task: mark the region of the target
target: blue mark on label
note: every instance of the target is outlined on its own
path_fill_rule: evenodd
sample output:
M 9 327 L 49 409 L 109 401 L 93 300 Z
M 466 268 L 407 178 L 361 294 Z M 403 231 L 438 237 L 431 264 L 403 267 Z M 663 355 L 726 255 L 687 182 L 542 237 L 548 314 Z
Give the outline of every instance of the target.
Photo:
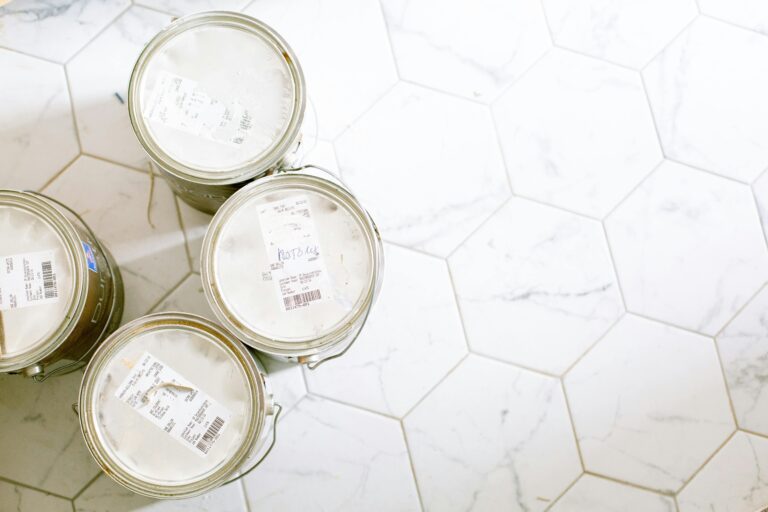
M 81 242 L 86 257 L 87 265 L 88 269 L 93 272 L 98 272 L 98 269 L 96 260 L 95 255 L 92 248 L 89 244 L 85 242 Z

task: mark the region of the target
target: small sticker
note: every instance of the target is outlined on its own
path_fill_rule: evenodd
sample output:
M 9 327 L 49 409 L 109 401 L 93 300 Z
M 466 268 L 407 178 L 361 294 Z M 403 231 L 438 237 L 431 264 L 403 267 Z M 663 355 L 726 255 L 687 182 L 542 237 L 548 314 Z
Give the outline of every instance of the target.
M 230 421 L 231 413 L 223 406 L 209 397 L 167 365 L 148 352 L 144 352 L 117 390 L 115 396 L 188 448 L 201 456 L 207 455 Z
M 91 246 L 87 243 L 81 241 L 85 256 L 86 256 L 87 266 L 90 271 L 97 273 L 98 271 L 97 263 L 95 255 Z
M 53 250 L 7 256 L 0 258 L 0 310 L 8 310 L 46 304 L 54 303 L 59 300 L 56 266 Z
M 270 265 L 269 272 L 261 274 L 264 280 L 274 280 L 279 299 L 283 311 L 300 309 L 321 301 L 328 297 L 327 287 L 328 273 L 325 268 L 320 245 L 318 239 L 307 196 L 298 195 L 262 205 L 259 210 L 259 219 Z
M 247 139 L 253 126 L 253 116 L 246 108 L 236 101 L 227 104 L 208 95 L 198 82 L 162 70 L 157 78 L 150 99 L 144 112 L 144 117 L 172 128 L 216 142 L 223 143 L 239 148 Z

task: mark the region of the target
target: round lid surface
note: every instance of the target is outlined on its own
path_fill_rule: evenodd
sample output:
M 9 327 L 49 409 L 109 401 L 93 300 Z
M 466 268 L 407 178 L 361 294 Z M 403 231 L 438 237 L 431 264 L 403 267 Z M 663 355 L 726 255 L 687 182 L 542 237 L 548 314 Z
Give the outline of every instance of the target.
M 296 65 L 273 34 L 253 26 L 244 27 L 234 23 L 197 23 L 177 32 L 160 44 L 148 58 L 138 83 L 141 118 L 148 134 L 161 154 L 185 167 L 185 173 L 204 178 L 224 177 L 269 156 L 282 141 L 300 109 Z
M 0 199 L 0 363 L 21 362 L 27 355 L 30 359 L 27 364 L 37 362 L 34 355 L 55 341 L 55 335 L 69 319 L 67 317 L 75 298 L 73 254 L 67 247 L 61 234 L 52 223 L 39 213 Z
M 107 465 L 143 485 L 166 486 L 183 486 L 197 483 L 218 472 L 241 451 L 259 417 L 258 408 L 264 406 L 264 398 L 255 395 L 249 383 L 260 377 L 246 374 L 247 369 L 231 348 L 209 332 L 195 327 L 184 321 L 172 321 L 135 332 L 118 331 L 117 342 L 99 362 L 96 373 L 90 377 L 93 427 Z
M 373 259 L 370 238 L 366 235 L 359 212 L 355 212 L 339 195 L 304 181 L 299 176 L 280 176 L 267 186 L 254 185 L 240 191 L 234 204 L 220 219 L 220 230 L 210 248 L 211 290 L 222 313 L 249 338 L 260 338 L 278 348 L 316 346 L 313 341 L 337 330 L 359 312 L 372 287 Z

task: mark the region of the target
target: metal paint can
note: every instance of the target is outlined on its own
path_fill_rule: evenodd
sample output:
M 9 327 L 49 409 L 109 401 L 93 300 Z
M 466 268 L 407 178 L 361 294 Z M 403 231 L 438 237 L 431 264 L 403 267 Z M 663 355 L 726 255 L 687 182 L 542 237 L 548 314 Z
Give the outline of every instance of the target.
M 266 457 L 274 443 L 274 427 L 281 407 L 273 403 L 268 377 L 257 357 L 226 330 L 202 317 L 181 313 L 159 313 L 140 318 L 121 327 L 100 346 L 86 369 L 80 390 L 78 411 L 83 437 L 92 456 L 110 478 L 135 493 L 158 499 L 175 499 L 199 495 L 244 476 Z
M 117 266 L 108 251 L 85 223 L 76 213 L 54 199 L 32 192 L 0 190 L 0 372 L 21 372 L 40 381 L 52 375 L 73 371 L 83 365 L 100 341 L 117 328 L 121 320 L 124 301 L 122 280 Z
M 361 332 L 380 289 L 384 262 L 382 241 L 376 226 L 369 214 L 341 181 L 329 172 L 313 166 L 284 170 L 244 187 L 227 201 L 212 220 L 204 239 L 201 260 L 203 286 L 207 299 L 219 321 L 248 345 L 275 358 L 306 364 L 312 369 L 323 362 L 344 354 Z
M 304 77 L 294 53 L 285 41 L 269 26 L 249 16 L 233 12 L 213 11 L 190 15 L 176 20 L 152 39 L 138 58 L 129 84 L 128 105 L 131 122 L 140 143 L 179 197 L 195 208 L 212 213 L 241 186 L 279 166 L 298 148 L 306 100 Z

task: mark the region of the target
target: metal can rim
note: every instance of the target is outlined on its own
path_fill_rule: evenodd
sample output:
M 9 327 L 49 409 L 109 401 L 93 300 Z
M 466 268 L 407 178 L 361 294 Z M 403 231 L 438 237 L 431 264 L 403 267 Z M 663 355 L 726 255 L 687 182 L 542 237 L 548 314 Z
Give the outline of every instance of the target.
M 179 18 L 164 28 L 149 41 L 137 59 L 130 77 L 127 102 L 130 122 L 139 142 L 150 157 L 163 171 L 184 180 L 205 185 L 226 185 L 247 181 L 262 175 L 279 164 L 299 137 L 306 107 L 306 86 L 303 72 L 295 53 L 279 33 L 263 22 L 253 17 L 240 13 L 229 11 L 207 11 L 192 14 Z M 234 27 L 254 33 L 275 47 L 284 58 L 290 71 L 294 90 L 294 102 L 290 120 L 285 130 L 269 150 L 257 158 L 230 170 L 216 173 L 187 166 L 167 155 L 155 141 L 148 131 L 140 111 L 140 83 L 148 63 L 159 49 L 166 43 L 185 30 L 207 24 L 214 24 Z
M 231 333 L 207 319 L 197 315 L 179 312 L 166 312 L 147 315 L 127 323 L 112 334 L 99 346 L 85 370 L 79 391 L 78 401 L 79 419 L 82 436 L 91 455 L 104 472 L 116 482 L 134 493 L 157 499 L 174 499 L 199 496 L 223 484 L 239 469 L 243 466 L 263 442 L 271 404 L 268 394 L 265 373 L 259 362 Z M 244 423 L 249 425 L 241 445 L 235 453 L 212 473 L 196 481 L 179 485 L 162 485 L 141 480 L 126 471 L 100 440 L 97 431 L 94 404 L 96 396 L 96 388 L 101 372 L 113 354 L 137 335 L 153 329 L 172 326 L 199 329 L 221 344 L 241 366 L 246 376 L 252 404 L 249 416 Z

